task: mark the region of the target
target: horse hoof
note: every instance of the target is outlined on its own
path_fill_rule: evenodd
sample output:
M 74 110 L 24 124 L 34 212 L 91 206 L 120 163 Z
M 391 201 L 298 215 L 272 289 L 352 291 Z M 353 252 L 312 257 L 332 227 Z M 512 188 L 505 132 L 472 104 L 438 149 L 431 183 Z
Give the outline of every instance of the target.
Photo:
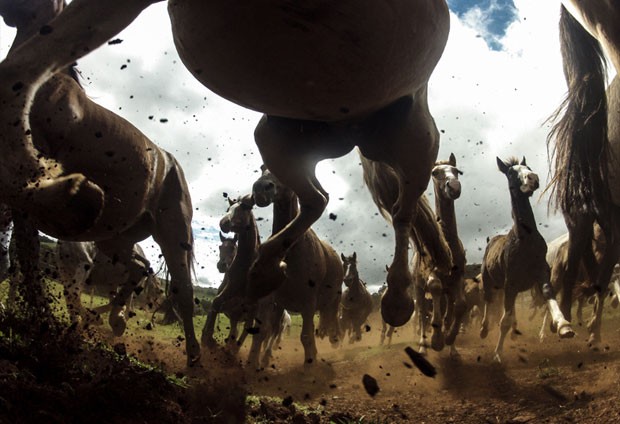
M 575 337 L 575 333 L 571 326 L 569 322 L 565 322 L 560 324 L 559 323 L 558 331 L 559 337 L 562 339 L 566 339 Z
M 495 353 L 493 359 L 494 362 L 500 364 L 502 363 L 501 355 L 499 353 Z
M 393 289 L 388 288 L 385 292 L 381 300 L 381 314 L 384 321 L 388 324 L 394 327 L 404 326 L 409 320 L 414 310 L 414 303 L 412 299 L 408 294 L 404 293 L 401 295 L 396 294 Z
M 444 349 L 445 343 L 443 335 L 440 333 L 437 334 L 435 334 L 431 338 L 431 348 L 436 351 L 438 352 Z

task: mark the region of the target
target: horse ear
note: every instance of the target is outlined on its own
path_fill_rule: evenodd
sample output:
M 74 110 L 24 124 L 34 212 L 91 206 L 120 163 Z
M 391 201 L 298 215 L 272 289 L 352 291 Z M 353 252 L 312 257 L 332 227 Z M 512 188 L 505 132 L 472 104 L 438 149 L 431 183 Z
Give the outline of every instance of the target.
M 451 153 L 449 159 L 449 164 L 452 166 L 456 167 L 456 158 L 454 154 L 455 153 Z
M 356 252 L 354 251 L 352 256 L 355 261 L 357 257 L 356 256 Z
M 498 169 L 503 173 L 505 174 L 508 172 L 509 166 L 502 160 L 498 157 L 496 157 Z
M 240 198 L 240 202 L 246 206 L 250 207 L 250 208 L 254 206 L 255 204 L 254 199 L 252 194 L 246 194 Z
M 227 197 L 227 199 L 230 207 L 231 206 L 236 202 L 234 200 L 229 197 Z
M 341 260 L 344 261 L 345 261 L 345 257 L 343 253 L 341 253 Z
M 267 168 L 265 164 L 261 164 L 260 168 L 261 172 L 265 172 L 263 171 L 267 170 Z
M 521 162 L 521 165 L 527 166 L 526 161 L 526 159 L 524 155 L 523 158 Z
M 385 268 L 386 272 L 389 272 L 389 267 L 386 263 Z

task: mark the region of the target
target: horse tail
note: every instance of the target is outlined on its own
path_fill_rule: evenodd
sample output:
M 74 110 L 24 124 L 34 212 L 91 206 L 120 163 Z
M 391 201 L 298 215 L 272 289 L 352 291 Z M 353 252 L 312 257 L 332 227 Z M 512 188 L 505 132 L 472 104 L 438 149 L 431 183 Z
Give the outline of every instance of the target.
M 586 31 L 576 19 L 562 6 L 560 22 L 560 39 L 564 73 L 568 88 L 567 97 L 550 119 L 556 122 L 547 138 L 547 147 L 555 161 L 555 172 L 550 183 L 551 193 L 550 205 L 561 208 L 565 215 L 572 216 L 576 214 L 592 214 L 598 222 L 609 223 L 612 216 L 610 209 L 611 195 L 607 184 L 609 148 L 607 129 L 606 63 L 603 51 L 598 41 Z
M 431 257 L 436 267 L 445 272 L 449 273 L 453 266 L 453 260 L 451 252 L 447 242 L 444 237 L 435 215 L 428 201 L 427 196 L 423 195 L 419 198 L 417 205 L 417 212 L 415 217 L 411 236 L 416 247 L 420 255 L 429 254 Z

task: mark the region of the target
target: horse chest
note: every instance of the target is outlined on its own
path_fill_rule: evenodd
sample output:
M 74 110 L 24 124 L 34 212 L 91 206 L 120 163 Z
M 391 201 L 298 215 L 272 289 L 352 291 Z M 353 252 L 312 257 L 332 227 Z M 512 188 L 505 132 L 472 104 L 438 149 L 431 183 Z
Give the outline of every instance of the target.
M 445 46 L 449 27 L 449 15 L 445 2 L 433 0 L 374 2 L 316 0 L 298 3 L 282 0 L 246 1 L 212 0 L 169 0 L 169 10 L 176 46 L 182 60 L 193 75 L 206 86 L 222 96 L 243 106 L 272 115 L 301 119 L 332 121 L 347 119 L 373 111 L 415 91 L 427 81 Z

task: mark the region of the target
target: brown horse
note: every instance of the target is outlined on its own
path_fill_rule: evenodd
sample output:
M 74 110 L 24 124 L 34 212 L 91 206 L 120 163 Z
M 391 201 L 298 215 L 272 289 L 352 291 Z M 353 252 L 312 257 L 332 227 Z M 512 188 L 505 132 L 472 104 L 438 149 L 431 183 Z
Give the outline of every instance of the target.
M 213 301 L 204 326 L 202 336 L 202 344 L 211 347 L 215 346 L 214 333 L 215 324 L 218 314 L 223 313 L 229 318 L 230 324 L 229 334 L 226 341 L 230 349 L 235 352 L 240 348 L 248 334 L 249 327 L 251 328 L 256 311 L 256 305 L 246 301 L 246 293 L 248 289 L 248 270 L 257 257 L 260 244 L 260 238 L 256 221 L 252 212 L 254 201 L 251 195 L 246 195 L 235 201 L 229 199 L 230 205 L 226 214 L 220 221 L 220 229 L 227 233 L 233 231 L 235 235 L 234 239 L 226 240 L 237 240 L 236 252 Z M 245 323 L 243 333 L 238 337 L 237 330 L 239 321 Z
M 126 270 L 123 266 L 99 251 L 94 242 L 76 242 L 58 241 L 55 251 L 56 264 L 60 280 L 64 287 L 63 293 L 65 297 L 70 318 L 72 322 L 90 321 L 99 322 L 99 314 L 109 311 L 113 307 L 111 303 L 88 311 L 82 304 L 81 296 L 84 290 L 90 287 L 91 295 L 95 290 L 97 294 L 107 297 L 112 301 L 115 297 L 119 286 L 126 280 Z M 156 310 L 163 300 L 163 293 L 140 244 L 135 244 L 132 253 L 133 260 L 143 265 L 142 277 L 126 301 L 128 310 L 122 312 L 126 315 L 133 305 L 136 297 L 141 294 L 145 295 L 143 304 L 148 309 L 152 311 Z
M 569 322 L 564 319 L 555 300 L 550 282 L 550 270 L 546 260 L 547 244 L 538 230 L 529 199 L 539 185 L 539 178 L 526 163 L 525 157 L 520 163 L 515 157 L 506 162 L 497 158 L 498 169 L 507 177 L 512 207 L 513 225 L 509 233 L 491 238 L 487 245 L 482 262 L 482 277 L 485 309 L 480 331 L 481 338 L 487 337 L 490 306 L 495 291 L 499 290 L 503 291 L 503 313 L 500 323 L 500 334 L 494 354 L 495 361 L 501 362 L 505 336 L 511 328 L 516 328 L 515 303 L 518 293 L 529 290 L 536 284 L 540 285 L 553 319 L 552 325 L 559 331 L 560 338 L 574 337 L 574 333 Z
M 366 157 L 390 165 L 397 178 L 397 202 L 392 214 L 395 237 L 394 257 L 387 279 L 388 289 L 382 299 L 384 319 L 394 325 L 401 325 L 410 318 L 414 303 L 405 290 L 412 283 L 406 250 L 417 199 L 425 189 L 438 149 L 439 134 L 427 104 L 427 86 L 431 75 L 445 48 L 449 30 L 449 11 L 445 0 L 344 1 L 295 4 L 284 0 L 231 2 L 227 1 L 169 0 L 168 5 L 174 39 L 181 59 L 191 73 L 207 87 L 222 96 L 241 105 L 265 113 L 256 130 L 255 139 L 266 166 L 301 199 L 298 216 L 261 246 L 259 257 L 252 270 L 254 298 L 274 291 L 286 278 L 281 262 L 289 249 L 323 213 L 329 197 L 315 176 L 315 166 L 320 160 L 344 156 L 357 145 Z M 61 15 L 14 52 L 0 66 L 0 121 L 11 124 L 1 133 L 0 158 L 5 158 L 0 169 L 0 196 L 13 206 L 26 209 L 46 232 L 61 237 L 95 231 L 108 215 L 103 183 L 92 176 L 35 147 L 28 118 L 34 96 L 45 81 L 125 28 L 143 9 L 159 0 L 74 0 Z M 52 127 L 65 129 L 73 117 L 64 116 Z M 0 10 L 10 10 L 15 1 L 0 0 Z M 87 134 L 98 134 L 97 124 Z
M 28 138 L 26 149 L 31 153 L 38 152 L 43 174 L 53 174 L 55 178 L 37 183 L 40 173 L 24 163 L 28 177 L 2 174 L 2 199 L 19 212 L 13 216 L 19 251 L 33 257 L 19 262 L 31 266 L 38 252 L 37 228 L 59 239 L 78 241 L 95 241 L 98 250 L 122 264 L 127 271 L 127 279 L 112 302 L 109 320 L 115 334 L 120 336 L 127 326 L 121 312 L 128 297 L 142 277 L 144 266 L 132 257 L 133 245 L 151 234 L 160 247 L 172 279 L 170 292 L 183 320 L 188 362 L 192 363 L 199 358 L 200 353 L 193 326 L 193 292 L 191 277 L 193 237 L 191 227 L 192 205 L 182 168 L 171 154 L 159 148 L 129 122 L 90 100 L 75 78 L 75 71 L 52 60 L 55 74 L 45 71 L 37 77 L 36 88 L 18 101 L 29 110 L 28 117 L 14 123 Z M 0 13 L 8 24 L 17 27 L 16 39 L 4 64 L 8 65 L 30 49 L 31 42 L 51 30 L 54 16 L 65 17 L 63 1 L 15 1 L 0 0 Z M 37 186 L 62 187 L 55 202 L 48 203 L 36 194 Z M 20 65 L 18 74 L 25 77 L 26 84 L 33 83 Z M 17 140 L 4 131 L 3 140 Z M 20 186 L 18 195 L 10 187 L 16 184 Z M 37 280 L 32 274 L 24 282 Z M 77 3 L 66 8 L 81 9 Z M 56 209 L 56 200 L 64 204 Z M 16 200 L 24 194 L 27 199 Z
M 343 338 L 348 332 L 349 336 L 349 342 L 361 341 L 362 335 L 362 329 L 372 311 L 373 303 L 372 297 L 368 291 L 364 282 L 359 278 L 359 274 L 357 268 L 357 256 L 355 251 L 351 256 L 340 255 L 343 263 L 344 283 L 346 287 L 342 295 L 341 304 L 340 325 L 343 332 Z
M 410 227 L 409 236 L 416 250 L 412 260 L 413 278 L 418 316 L 420 323 L 420 349 L 425 352 L 426 340 L 425 331 L 428 313 L 425 297 L 427 292 L 431 294 L 433 303 L 431 347 L 436 350 L 442 350 L 445 343 L 443 329 L 443 310 L 441 305 L 444 294 L 444 287 L 442 281 L 450 274 L 452 267 L 452 259 L 450 250 L 444 238 L 435 216 L 429 205 L 427 197 L 423 195 L 418 199 L 416 213 Z M 388 220 L 394 220 L 393 211 L 397 208 L 398 188 L 398 178 L 393 169 L 382 163 L 366 159 L 362 155 L 361 160 L 365 182 L 368 187 L 374 202 L 383 216 Z M 387 305 L 382 302 L 382 314 L 387 314 L 383 310 Z
M 620 71 L 620 5 L 614 2 L 563 0 L 560 21 L 560 38 L 565 76 L 568 88 L 568 96 L 555 116 L 556 122 L 547 140 L 555 157 L 555 174 L 553 178 L 555 198 L 555 204 L 561 208 L 568 228 L 569 238 L 567 269 L 561 282 L 563 293 L 561 307 L 566 317 L 570 319 L 572 299 L 572 288 L 577 280 L 580 263 L 584 264 L 589 278 L 597 289 L 597 308 L 595 316 L 589 325 L 591 343 L 599 342 L 603 303 L 614 266 L 620 255 L 620 227 L 618 220 L 620 209 L 620 120 L 617 115 L 620 110 L 620 81 L 617 76 L 606 88 L 606 57 L 610 61 L 616 72 Z M 598 266 L 591 245 L 594 222 L 601 226 L 608 244 Z
M 280 286 L 274 293 L 274 302 L 292 312 L 300 313 L 303 321 L 301 335 L 301 341 L 304 348 L 305 364 L 309 365 L 315 363 L 317 353 L 315 335 L 314 315 L 317 311 L 320 317 L 317 335 L 322 338 L 328 336 L 332 346 L 339 346 L 341 338 L 341 332 L 338 320 L 338 313 L 341 300 L 341 288 L 344 276 L 342 263 L 337 253 L 328 243 L 320 239 L 312 229 L 308 229 L 301 238 L 291 246 L 285 258 L 286 266 L 286 283 Z M 273 234 L 277 233 L 284 227 L 291 224 L 299 209 L 298 198 L 292 190 L 282 184 L 268 169 L 263 166 L 261 175 L 253 185 L 253 196 L 257 206 L 265 207 L 273 203 Z
M 455 354 L 454 342 L 462 324 L 467 307 L 464 290 L 464 277 L 466 261 L 465 250 L 458 234 L 454 201 L 460 197 L 461 191 L 461 186 L 458 176 L 463 173 L 457 168 L 455 156 L 452 152 L 448 160 L 438 161 L 431 172 L 435 196 L 435 213 L 443 235 L 449 247 L 452 257 L 453 266 L 450 273 L 443 282 L 446 292 L 446 319 L 445 326 L 448 331 L 445 342 L 452 348 L 451 353 Z

